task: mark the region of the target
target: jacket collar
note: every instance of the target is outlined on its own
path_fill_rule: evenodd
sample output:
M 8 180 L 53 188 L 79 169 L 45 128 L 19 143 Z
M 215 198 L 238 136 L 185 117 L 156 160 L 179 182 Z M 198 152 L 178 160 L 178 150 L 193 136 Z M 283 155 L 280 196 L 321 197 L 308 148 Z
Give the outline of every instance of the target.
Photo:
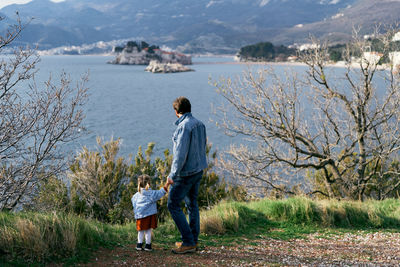
M 186 117 L 190 117 L 192 116 L 191 112 L 188 112 L 184 114 L 175 122 L 175 125 L 179 125 Z

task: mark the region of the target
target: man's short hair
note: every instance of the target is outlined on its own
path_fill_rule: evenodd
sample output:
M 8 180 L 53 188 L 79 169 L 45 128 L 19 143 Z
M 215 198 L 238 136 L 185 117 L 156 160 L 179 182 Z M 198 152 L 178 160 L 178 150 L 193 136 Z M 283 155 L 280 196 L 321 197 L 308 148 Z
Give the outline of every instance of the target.
M 173 101 L 173 106 L 174 110 L 176 110 L 178 114 L 184 114 L 188 112 L 191 112 L 191 104 L 189 100 L 185 97 L 181 96 L 182 97 L 179 97 Z

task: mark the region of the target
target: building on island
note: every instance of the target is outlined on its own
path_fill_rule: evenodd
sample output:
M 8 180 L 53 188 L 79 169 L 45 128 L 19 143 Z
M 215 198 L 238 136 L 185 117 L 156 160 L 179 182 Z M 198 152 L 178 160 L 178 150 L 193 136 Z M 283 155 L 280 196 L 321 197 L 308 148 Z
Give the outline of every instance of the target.
M 136 45 L 128 45 L 121 49 L 121 48 L 113 50 L 117 52 L 116 58 L 109 63 L 116 64 L 139 65 L 147 65 L 153 60 L 157 61 L 161 63 L 179 63 L 185 65 L 191 65 L 192 61 L 191 56 L 186 55 L 176 52 L 171 52 L 163 50 L 155 46 L 147 46 L 142 48 Z

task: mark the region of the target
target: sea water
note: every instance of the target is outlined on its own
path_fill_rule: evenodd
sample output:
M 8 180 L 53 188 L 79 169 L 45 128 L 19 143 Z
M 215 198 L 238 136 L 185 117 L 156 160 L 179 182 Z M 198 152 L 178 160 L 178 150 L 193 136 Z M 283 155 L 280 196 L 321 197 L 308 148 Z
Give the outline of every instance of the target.
M 83 125 L 86 130 L 83 136 L 68 146 L 77 152 L 84 146 L 94 150 L 96 146 L 96 137 L 100 137 L 105 141 L 120 138 L 122 142 L 120 153 L 124 156 L 135 155 L 140 145 L 144 151 L 150 141 L 155 143 L 155 154 L 160 157 L 165 149 L 172 150 L 172 136 L 175 126 L 176 117 L 172 105 L 173 100 L 180 96 L 185 96 L 192 102 L 192 114 L 206 125 L 209 142 L 213 144 L 213 149 L 221 151 L 238 140 L 225 135 L 216 125 L 216 119 L 213 107 L 219 106 L 223 101 L 222 97 L 216 92 L 216 88 L 210 84 L 210 80 L 217 80 L 222 77 L 229 77 L 233 78 L 241 75 L 249 67 L 243 64 L 228 64 L 233 62 L 233 57 L 219 58 L 202 57 L 193 59 L 194 64 L 190 66 L 195 71 L 191 72 L 160 74 L 144 72 L 145 66 L 106 64 L 113 57 L 105 56 L 43 56 L 38 66 L 39 70 L 36 76 L 36 82 L 40 88 L 50 76 L 56 84 L 64 70 L 73 81 L 72 85 L 79 80 L 82 75 L 89 72 L 89 81 L 87 85 L 89 89 L 89 97 L 85 109 L 85 118 Z
M 93 150 L 96 146 L 96 137 L 100 137 L 105 141 L 120 138 L 122 142 L 120 153 L 124 156 L 135 155 L 140 145 L 144 151 L 148 143 L 155 142 L 155 147 L 154 151 L 157 156 L 162 156 L 164 149 L 172 150 L 172 135 L 176 127 L 173 123 L 177 120 L 172 105 L 173 100 L 180 96 L 185 96 L 192 102 L 192 114 L 205 123 L 207 130 L 208 140 L 216 150 L 221 152 L 232 144 L 237 144 L 245 141 L 240 138 L 231 138 L 215 125 L 218 118 L 215 112 L 215 108 L 220 106 L 225 101 L 210 81 L 216 81 L 222 78 L 234 78 L 241 77 L 245 71 L 249 70 L 255 71 L 266 66 L 261 64 L 235 64 L 232 57 L 203 57 L 193 58 L 192 72 L 157 74 L 144 71 L 145 66 L 131 65 L 120 65 L 106 64 L 114 57 L 110 56 L 43 56 L 38 66 L 39 70 L 36 76 L 36 81 L 39 87 L 51 76 L 54 82 L 60 79 L 60 75 L 64 70 L 76 83 L 84 73 L 89 73 L 89 97 L 85 109 L 85 118 L 83 125 L 86 130 L 81 138 L 68 146 L 76 151 L 85 146 Z M 295 70 L 301 76 L 305 74 L 306 66 L 275 65 L 273 69 L 285 79 L 287 69 Z M 331 76 L 342 76 L 345 69 L 341 68 L 330 68 Z M 351 92 L 343 82 L 337 80 L 335 85 L 346 91 Z M 378 83 L 380 90 L 385 87 Z
M 208 141 L 212 144 L 213 149 L 222 152 L 232 144 L 246 143 L 255 146 L 250 140 L 239 137 L 230 137 L 224 134 L 223 130 L 216 126 L 217 116 L 214 112 L 215 108 L 226 102 L 217 92 L 211 81 L 216 81 L 222 78 L 240 78 L 246 70 L 256 71 L 266 66 L 261 64 L 235 64 L 232 58 L 193 58 L 194 65 L 189 66 L 195 71 L 181 73 L 155 74 L 144 71 L 145 66 L 120 65 L 106 64 L 114 57 L 102 56 L 43 56 L 38 66 L 39 70 L 36 76 L 36 82 L 39 87 L 44 87 L 44 82 L 51 76 L 54 82 L 60 79 L 60 75 L 64 70 L 76 83 L 83 74 L 89 72 L 89 98 L 84 110 L 86 116 L 83 122 L 83 126 L 86 130 L 81 138 L 67 145 L 66 151 L 73 151 L 68 155 L 73 156 L 84 146 L 92 150 L 96 149 L 96 137 L 100 137 L 105 141 L 118 138 L 122 140 L 120 151 L 120 156 L 135 155 L 140 145 L 145 150 L 148 143 L 155 142 L 154 155 L 162 157 L 165 149 L 172 150 L 172 135 L 176 127 L 173 123 L 177 120 L 172 105 L 173 100 L 179 96 L 185 96 L 189 98 L 192 104 L 192 112 L 194 116 L 203 121 L 207 128 Z M 287 78 L 286 72 L 294 70 L 300 76 L 306 75 L 306 66 L 273 65 L 275 72 L 283 79 Z M 335 79 L 334 87 L 346 93 L 351 93 L 349 86 L 343 79 Z M 328 72 L 331 77 L 343 77 L 345 68 L 330 68 Z M 385 84 L 382 79 L 378 80 L 377 86 L 378 95 L 382 96 L 385 92 Z M 311 108 L 304 109 L 302 116 L 307 118 L 315 111 Z M 300 96 L 306 107 L 309 100 L 306 96 Z M 298 179 L 303 180 L 303 173 L 299 173 Z

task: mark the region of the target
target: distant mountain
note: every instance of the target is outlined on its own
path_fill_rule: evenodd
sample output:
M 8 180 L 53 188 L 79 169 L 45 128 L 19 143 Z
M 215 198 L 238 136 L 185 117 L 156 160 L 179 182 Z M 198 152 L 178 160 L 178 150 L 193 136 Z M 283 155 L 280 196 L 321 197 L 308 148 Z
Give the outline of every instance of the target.
M 307 38 L 310 33 L 320 38 L 327 39 L 334 43 L 342 43 L 350 39 L 354 28 L 361 27 L 361 34 L 368 34 L 372 33 L 375 27 L 380 24 L 384 28 L 386 26 L 395 24 L 400 22 L 400 0 L 357 0 L 353 5 L 341 10 L 334 15 L 321 21 L 305 24 L 301 27 L 296 26 L 285 30 L 274 37 L 274 42 L 290 44 L 291 43 L 302 43 L 307 42 Z
M 306 41 L 310 32 L 317 36 L 328 37 L 334 41 L 340 42 L 348 38 L 353 25 L 363 25 L 367 32 L 376 21 L 393 22 L 400 18 L 400 0 L 250 0 L 171 0 L 167 1 L 151 0 L 67 0 L 58 4 L 47 0 L 35 0 L 23 5 L 12 5 L 2 8 L 0 12 L 11 19 L 15 18 L 16 9 L 25 21 L 34 16 L 33 20 L 26 28 L 19 41 L 38 44 L 41 50 L 63 45 L 79 45 L 103 41 L 108 41 L 132 37 L 161 45 L 166 45 L 187 53 L 235 53 L 241 46 L 263 41 L 287 45 Z M 4 22 L 0 22 L 0 30 L 4 28 Z

